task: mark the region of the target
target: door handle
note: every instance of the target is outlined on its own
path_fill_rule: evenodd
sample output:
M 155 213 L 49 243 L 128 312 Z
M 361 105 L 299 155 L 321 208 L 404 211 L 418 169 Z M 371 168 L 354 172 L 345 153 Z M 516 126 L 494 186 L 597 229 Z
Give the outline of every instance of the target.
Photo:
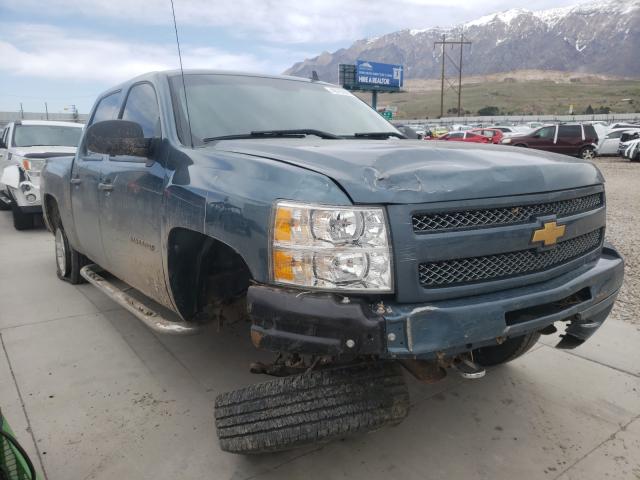
M 77 185 L 83 182 L 82 181 L 79 177 L 75 176 L 77 177 L 73 177 L 70 179 L 70 183 L 73 185 Z
M 113 190 L 114 186 L 112 183 L 108 182 L 100 182 L 102 183 L 98 183 L 98 189 L 102 191 L 106 191 L 108 192 Z

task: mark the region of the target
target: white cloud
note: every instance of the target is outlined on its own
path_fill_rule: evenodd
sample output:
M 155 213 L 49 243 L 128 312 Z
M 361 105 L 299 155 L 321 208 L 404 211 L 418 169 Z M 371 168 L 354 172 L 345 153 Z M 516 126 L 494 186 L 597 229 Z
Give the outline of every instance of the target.
M 4 35 L 4 40 L 0 40 L 0 71 L 22 76 L 77 80 L 91 80 L 107 84 L 123 81 L 140 74 L 151 71 L 178 68 L 176 44 L 159 44 L 129 43 L 103 36 L 79 36 L 62 29 L 45 25 L 27 24 L 0 24 L 0 30 Z M 267 63 L 252 54 L 234 54 L 210 47 L 193 46 L 186 44 L 182 46 L 183 62 L 185 68 L 218 68 L 228 70 L 263 71 L 271 69 Z
M 181 29 L 191 26 L 204 26 L 225 28 L 242 37 L 254 37 L 275 43 L 324 43 L 355 40 L 363 37 L 374 27 L 380 34 L 404 28 L 422 28 L 436 25 L 449 26 L 500 10 L 518 6 L 541 9 L 562 4 L 576 3 L 576 0 L 538 0 L 533 7 L 529 0 L 449 0 L 443 4 L 442 0 L 242 0 L 210 2 L 211 0 L 174 0 L 178 23 Z M 125 23 L 134 23 L 150 25 L 171 25 L 171 8 L 169 0 L 0 0 L 0 5 L 22 12 L 35 12 L 61 16 L 72 13 L 99 21 L 109 19 Z

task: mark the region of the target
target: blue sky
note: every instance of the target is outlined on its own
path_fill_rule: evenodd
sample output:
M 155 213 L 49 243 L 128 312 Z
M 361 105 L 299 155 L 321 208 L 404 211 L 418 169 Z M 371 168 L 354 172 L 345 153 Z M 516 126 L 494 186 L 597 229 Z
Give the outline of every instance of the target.
M 112 85 L 147 71 L 178 67 L 170 0 L 0 0 L 0 111 L 18 110 L 21 101 L 25 111 L 43 111 L 45 100 L 51 112 L 60 112 L 73 103 L 82 113 L 89 110 L 97 94 Z M 534 3 L 526 0 L 385 0 L 174 0 L 185 68 L 215 68 L 273 73 L 280 73 L 297 61 L 348 46 L 357 39 L 376 36 L 405 28 L 449 27 L 491 13 L 514 8 L 533 8 L 537 10 L 576 4 L 578 0 L 538 0 Z

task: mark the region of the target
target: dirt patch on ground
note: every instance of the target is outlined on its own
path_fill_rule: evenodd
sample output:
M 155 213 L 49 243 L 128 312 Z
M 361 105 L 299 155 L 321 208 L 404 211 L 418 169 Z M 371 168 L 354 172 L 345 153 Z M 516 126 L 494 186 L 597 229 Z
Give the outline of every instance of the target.
M 606 180 L 607 210 L 607 240 L 614 244 L 625 258 L 625 280 L 612 314 L 613 318 L 621 319 L 640 326 L 640 163 L 633 163 L 619 157 L 598 157 L 595 162 L 602 172 Z

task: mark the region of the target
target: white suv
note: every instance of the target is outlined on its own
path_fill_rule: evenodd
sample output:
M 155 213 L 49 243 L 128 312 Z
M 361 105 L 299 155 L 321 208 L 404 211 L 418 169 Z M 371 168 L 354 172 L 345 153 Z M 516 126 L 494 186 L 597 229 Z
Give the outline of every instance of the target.
M 25 120 L 10 123 L 0 132 L 0 209 L 12 209 L 15 229 L 21 230 L 32 227 L 34 216 L 42 213 L 40 193 L 40 172 L 46 160 L 53 157 L 74 155 L 81 136 L 83 125 L 68 122 Z

